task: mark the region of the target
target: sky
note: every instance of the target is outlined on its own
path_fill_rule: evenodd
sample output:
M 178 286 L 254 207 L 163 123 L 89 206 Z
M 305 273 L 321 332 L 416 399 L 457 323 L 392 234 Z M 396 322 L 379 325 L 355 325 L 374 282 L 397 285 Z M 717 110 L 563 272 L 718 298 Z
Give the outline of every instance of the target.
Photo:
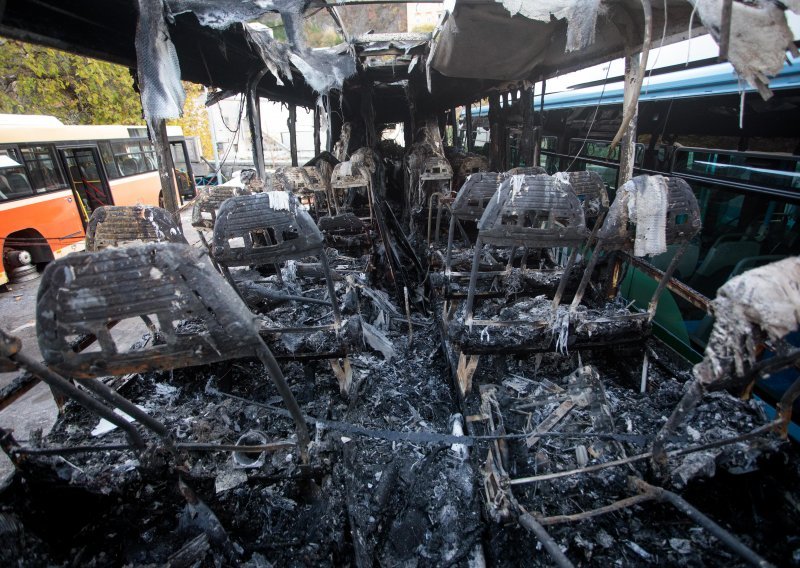
M 717 57 L 719 50 L 715 41 L 708 34 L 689 40 L 678 42 L 660 49 L 657 46 L 661 36 L 657 34 L 654 40 L 655 48 L 651 50 L 648 60 L 647 69 L 656 69 L 684 63 L 688 61 L 694 61 Z M 567 90 L 575 85 L 602 80 L 606 77 L 618 77 L 624 75 L 624 61 L 620 58 L 609 63 L 598 65 L 579 71 L 548 79 L 546 83 L 547 93 L 559 92 Z M 787 19 L 796 39 L 800 39 L 800 16 L 791 12 L 786 11 Z M 535 93 L 541 93 L 541 82 L 536 87 Z

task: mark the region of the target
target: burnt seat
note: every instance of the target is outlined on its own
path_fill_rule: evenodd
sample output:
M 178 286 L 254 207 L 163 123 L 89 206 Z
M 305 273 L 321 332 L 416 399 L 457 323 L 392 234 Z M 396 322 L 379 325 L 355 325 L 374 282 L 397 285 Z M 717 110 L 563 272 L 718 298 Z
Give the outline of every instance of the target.
M 36 317 L 39 346 L 45 362 L 55 371 L 70 378 L 81 379 L 190 367 L 244 357 L 258 357 L 275 383 L 295 421 L 302 453 L 308 443 L 308 434 L 298 406 L 271 352 L 261 338 L 256 318 L 210 263 L 206 251 L 185 244 L 167 243 L 152 243 L 121 248 L 109 248 L 96 252 L 74 253 L 51 262 L 44 271 L 38 293 Z M 142 348 L 128 350 L 115 342 L 110 331 L 115 322 L 132 318 L 151 318 L 158 322 L 163 343 L 148 342 Z M 76 352 L 72 348 L 75 337 L 86 334 L 95 335 L 99 349 Z M 185 319 L 192 320 L 190 325 L 181 325 Z
M 478 236 L 475 244 L 465 311 L 467 322 L 472 319 L 475 302 L 482 249 L 485 244 L 509 249 L 509 269 L 512 265 L 516 249 L 522 247 L 525 251 L 555 248 L 571 248 L 572 252 L 565 268 L 557 276 L 558 288 L 555 292 L 556 296 L 560 296 L 569 278 L 577 249 L 583 246 L 588 236 L 582 205 L 569 184 L 559 177 L 544 175 L 523 176 L 519 175 L 503 179 L 495 197 L 490 199 L 478 224 Z M 541 272 L 541 270 L 528 270 L 523 265 L 523 272 Z
M 324 275 L 334 323 L 329 325 L 297 327 L 283 327 L 265 320 L 261 330 L 272 348 L 282 356 L 287 348 L 280 340 L 282 334 L 297 334 L 308 336 L 321 331 L 330 333 L 331 353 L 301 353 L 297 350 L 291 352 L 297 355 L 310 355 L 316 358 L 331 358 L 342 353 L 344 344 L 339 335 L 341 316 L 327 257 L 324 250 L 324 238 L 311 216 L 300 204 L 296 196 L 287 192 L 267 192 L 258 194 L 231 197 L 222 204 L 215 226 L 212 244 L 212 257 L 233 287 L 238 289 L 228 268 L 238 266 L 254 266 L 272 265 L 276 266 L 280 284 L 280 266 L 288 260 L 298 260 L 308 257 L 317 257 Z
M 372 176 L 369 167 L 372 155 L 365 152 L 358 160 L 354 159 L 336 164 L 331 177 L 331 200 L 336 214 L 318 218 L 318 225 L 324 232 L 327 243 L 337 249 L 351 251 L 359 256 L 365 253 L 371 246 L 371 238 L 369 233 L 374 221 L 374 210 Z
M 223 203 L 219 210 L 212 243 L 212 254 L 216 262 L 225 266 L 267 265 L 318 254 L 322 251 L 323 237 L 309 213 L 301 207 L 297 197 L 287 192 L 266 192 L 257 194 L 231 197 Z
M 465 240 L 465 245 L 470 246 L 464 225 L 466 223 L 476 226 L 483 214 L 489 201 L 496 194 L 501 182 L 505 179 L 506 175 L 494 172 L 481 172 L 469 176 L 458 192 L 450 208 L 451 217 L 448 234 L 448 240 L 445 265 L 447 274 L 451 271 L 455 232 L 456 226 L 460 227 Z
M 186 243 L 184 235 L 171 214 L 162 208 L 152 206 L 136 205 L 134 206 L 102 206 L 94 210 L 88 224 L 86 232 L 86 250 L 92 252 L 102 250 L 109 247 L 115 247 L 156 242 L 163 242 Z
M 695 195 L 686 181 L 681 178 L 643 175 L 638 176 L 627 182 L 617 190 L 617 195 L 608 212 L 602 226 L 597 232 L 597 241 L 591 260 L 587 265 L 577 293 L 572 302 L 572 310 L 578 306 L 582 299 L 596 265 L 601 256 L 613 252 L 621 252 L 634 255 L 638 230 L 646 231 L 648 227 L 640 227 L 630 215 L 629 207 L 636 194 L 641 195 L 648 191 L 654 191 L 658 185 L 663 184 L 666 194 L 666 205 L 663 222 L 664 226 L 665 245 L 681 245 L 660 280 L 652 298 L 647 312 L 648 322 L 654 316 L 659 297 L 678 265 L 690 242 L 701 229 L 700 211 Z
M 480 242 L 497 246 L 524 246 L 530 248 L 566 247 L 582 245 L 588 235 L 582 206 L 571 186 L 557 178 L 545 175 L 513 176 L 504 180 L 500 186 L 496 199 L 490 200 L 478 224 Z
M 369 169 L 364 165 L 353 161 L 346 161 L 338 163 L 334 168 L 331 180 L 331 186 L 335 189 L 344 189 L 362 187 L 368 187 L 371 183 L 369 177 L 370 173 Z
M 251 355 L 257 341 L 255 317 L 239 299 L 220 275 L 213 269 L 205 251 L 184 244 L 159 243 L 119 248 L 109 248 L 98 252 L 74 253 L 50 263 L 44 272 L 37 299 L 37 327 L 40 348 L 46 363 L 68 377 L 81 378 L 184 367 Z M 126 352 L 113 341 L 108 326 L 111 322 L 143 316 L 155 316 L 167 344 L 157 345 L 150 344 L 143 349 Z M 93 333 L 97 337 L 101 351 L 73 352 L 71 346 L 73 336 Z M 203 319 L 202 331 L 184 335 L 176 327 L 177 322 L 195 317 Z
M 631 220 L 628 213 L 628 201 L 634 188 L 641 188 L 649 178 L 664 178 L 667 190 L 667 208 L 665 222 L 666 245 L 689 242 L 701 229 L 699 205 L 691 188 L 685 180 L 676 177 L 650 176 L 643 176 L 633 178 L 618 190 L 616 199 L 609 210 L 606 221 L 598 233 L 598 246 L 606 250 L 618 250 L 628 252 L 633 252 L 636 234 L 636 223 Z
M 277 168 L 272 178 L 272 190 L 277 191 L 289 191 L 295 194 L 303 205 L 307 207 L 316 219 L 324 213 L 330 213 L 327 189 L 318 170 L 314 166 L 302 167 L 287 167 Z
M 222 203 L 230 197 L 242 195 L 248 195 L 252 193 L 249 189 L 232 185 L 223 185 L 219 186 L 206 186 L 201 189 L 198 197 L 194 200 L 193 204 L 191 224 L 194 228 L 209 231 L 213 230 L 219 209 Z
M 587 223 L 590 229 L 594 226 L 595 222 L 602 223 L 609 206 L 608 194 L 603 181 L 597 172 L 589 171 L 577 171 L 568 173 L 569 182 L 579 200 L 581 201 Z
M 327 189 L 328 183 L 326 182 L 322 173 L 316 166 L 305 166 L 303 167 L 310 181 L 309 188 L 312 191 L 322 191 L 327 193 Z
M 602 225 L 596 231 L 597 241 L 570 306 L 560 306 L 559 302 L 565 279 L 561 279 L 559 289 L 551 302 L 544 298 L 519 298 L 496 313 L 482 312 L 482 319 L 474 318 L 469 298 L 465 309 L 454 318 L 449 327 L 449 339 L 464 355 L 477 355 L 487 353 L 519 353 L 592 348 L 640 342 L 649 335 L 658 300 L 683 251 L 700 229 L 699 210 L 694 195 L 686 182 L 680 179 L 657 176 L 640 176 L 620 187 Z M 582 301 L 598 260 L 611 252 L 633 253 L 636 245 L 637 230 L 648 231 L 660 223 L 659 215 L 663 215 L 666 245 L 678 243 L 683 245 L 659 282 L 647 312 L 632 312 L 622 301 L 606 302 L 601 295 L 585 305 Z M 636 220 L 629 216 L 628 207 L 633 194 L 648 195 L 645 190 L 654 185 L 663 188 L 663 202 L 648 219 L 648 226 L 637 227 Z M 509 213 L 509 208 L 497 205 L 491 228 L 496 231 L 505 225 L 496 221 Z M 491 204 L 478 227 L 489 223 Z M 502 232 L 494 238 L 503 242 Z M 482 229 L 478 242 L 484 234 Z
M 490 199 L 495 195 L 501 183 L 506 178 L 505 174 L 493 172 L 483 172 L 470 175 L 456 195 L 451 207 L 453 217 L 462 221 L 472 221 L 476 223 L 480 220 Z
M 490 163 L 488 158 L 482 155 L 471 153 L 466 154 L 459 154 L 453 157 L 448 156 L 452 167 L 454 171 L 454 181 L 455 187 L 461 187 L 468 177 L 478 173 L 490 171 Z

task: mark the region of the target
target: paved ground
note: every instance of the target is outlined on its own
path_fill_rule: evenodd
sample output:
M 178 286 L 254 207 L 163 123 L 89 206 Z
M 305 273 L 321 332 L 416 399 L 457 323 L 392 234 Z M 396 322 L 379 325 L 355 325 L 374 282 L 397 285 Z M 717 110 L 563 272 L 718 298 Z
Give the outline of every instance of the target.
M 36 335 L 35 312 L 37 291 L 40 283 L 40 279 L 28 282 L 8 285 L 8 290 L 0 295 L 0 327 L 23 340 L 23 350 L 34 358 L 41 359 Z M 27 440 L 31 431 L 40 429 L 46 434 L 52 426 L 57 416 L 57 410 L 48 387 L 40 383 L 24 396 L 0 413 L 0 427 L 13 430 L 17 440 Z M 131 344 L 140 339 L 145 328 L 129 320 L 114 327 L 113 334 L 115 340 Z M 184 207 L 181 213 L 182 225 L 188 241 L 195 246 L 202 246 L 197 233 L 191 226 L 191 207 Z M 4 453 L 0 452 L 0 480 L 11 472 L 11 465 Z M 13 380 L 17 373 L 0 373 L 0 388 Z

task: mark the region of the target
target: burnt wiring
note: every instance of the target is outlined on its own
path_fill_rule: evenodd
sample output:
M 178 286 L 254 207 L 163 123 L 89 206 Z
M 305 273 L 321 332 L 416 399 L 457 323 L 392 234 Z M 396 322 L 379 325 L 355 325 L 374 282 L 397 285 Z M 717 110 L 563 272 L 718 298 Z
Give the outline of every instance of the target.
M 234 133 L 234 137 L 231 140 L 226 150 L 224 155 L 219 162 L 219 166 L 215 172 L 215 175 L 219 173 L 225 165 L 232 149 L 234 145 L 238 145 L 245 105 L 243 95 L 240 100 L 237 122 L 237 126 L 235 130 L 230 128 L 225 121 L 225 120 L 221 107 L 218 107 L 219 113 L 224 126 L 229 132 Z
M 568 166 L 564 171 L 570 171 L 575 162 L 581 154 L 590 136 L 591 132 L 599 111 L 599 109 L 602 103 L 606 88 L 611 67 L 611 63 L 609 63 L 607 69 L 600 96 L 594 110 L 593 116 L 588 129 L 579 149 Z

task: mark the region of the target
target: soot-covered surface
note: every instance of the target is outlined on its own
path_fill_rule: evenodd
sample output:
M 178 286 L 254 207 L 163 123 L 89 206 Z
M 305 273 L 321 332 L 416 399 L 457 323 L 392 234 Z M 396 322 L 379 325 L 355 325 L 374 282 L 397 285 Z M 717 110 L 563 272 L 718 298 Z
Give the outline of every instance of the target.
M 24 564 L 141 565 L 145 564 L 204 565 L 327 565 L 419 562 L 430 564 L 458 563 L 474 553 L 481 534 L 480 508 L 472 469 L 448 446 L 365 438 L 325 428 L 317 428 L 308 467 L 299 463 L 297 453 L 286 449 L 265 454 L 263 466 L 250 469 L 236 469 L 229 453 L 180 452 L 174 457 L 161 452 L 139 458 L 131 450 L 51 457 L 30 457 L 2 496 L 3 521 L 20 530 L 5 530 L 0 537 L 8 541 L 8 559 L 24 559 Z M 397 354 L 389 362 L 380 354 L 365 352 L 351 356 L 355 384 L 349 400 L 339 394 L 339 386 L 326 361 L 283 365 L 287 379 L 305 415 L 383 430 L 449 433 L 449 420 L 455 409 L 433 327 L 416 326 L 413 349 L 408 349 L 405 323 L 397 322 L 388 333 Z M 255 429 L 272 441 L 293 437 L 292 420 L 261 406 L 254 406 L 223 393 L 281 407 L 280 397 L 258 361 L 241 360 L 222 364 L 128 377 L 119 388 L 121 393 L 167 424 L 179 442 L 233 443 L 244 433 Z M 71 403 L 44 442 L 46 446 L 125 443 L 118 431 L 92 436 L 100 421 Z M 200 501 L 187 505 L 186 491 L 193 492 Z M 179 480 L 191 489 L 180 491 Z
M 485 356 L 473 380 L 474 389 L 464 400 L 475 434 L 490 434 L 486 409 L 493 412 L 495 430 L 512 436 L 501 445 L 502 461 L 511 480 L 560 472 L 642 454 L 649 450 L 653 434 L 659 429 L 682 396 L 686 371 L 676 371 L 666 350 L 651 350 L 647 394 L 638 393 L 641 353 L 609 350 L 589 356 L 545 354 L 536 361 Z M 647 459 L 597 471 L 506 487 L 525 510 L 537 517 L 572 515 L 599 508 L 638 494 L 630 480 L 635 477 L 676 492 L 768 560 L 779 565 L 796 564 L 800 542 L 798 531 L 797 452 L 791 445 L 772 436 L 672 458 L 668 479 L 657 479 Z M 671 506 L 652 501 L 589 519 L 545 527 L 575 565 L 747 565 L 707 532 Z M 754 400 L 744 401 L 721 391 L 709 395 L 671 440 L 670 449 L 679 449 L 736 436 L 768 422 L 760 402 Z M 493 565 L 547 566 L 553 563 L 530 534 L 510 519 L 488 524 L 485 553 Z M 541 437 L 529 447 L 523 435 L 538 428 L 565 404 L 574 404 L 550 430 L 560 436 Z M 488 451 L 476 448 L 471 457 L 476 468 L 485 464 Z M 530 555 L 512 556 L 508 551 L 528 548 Z M 591 433 L 616 433 L 612 439 L 595 438 Z
M 500 520 L 486 504 L 483 473 L 490 440 L 474 440 L 467 456 L 448 443 L 369 437 L 330 424 L 313 429 L 310 465 L 303 465 L 289 447 L 265 454 L 259 467 L 240 470 L 226 452 L 150 451 L 139 457 L 130 450 L 29 458 L 0 497 L 0 562 L 33 566 L 56 565 L 290 566 L 301 565 L 462 566 L 501 565 L 549 566 L 553 562 L 534 537 L 519 526 L 513 515 Z M 451 433 L 461 411 L 465 430 L 490 435 L 485 404 L 510 438 L 502 442 L 509 479 L 578 468 L 580 459 L 590 465 L 643 453 L 681 396 L 686 373 L 652 340 L 647 394 L 638 393 L 642 347 L 516 358 L 509 356 L 482 356 L 470 390 L 460 404 L 451 387 L 434 323 L 415 314 L 412 346 L 405 320 L 391 315 L 385 332 L 396 352 L 390 360 L 367 349 L 352 354 L 353 388 L 345 398 L 326 361 L 283 364 L 284 373 L 305 415 L 377 431 Z M 547 517 L 593 509 L 635 494 L 629 479 L 639 477 L 677 492 L 770 561 L 786 566 L 798 558 L 798 464 L 795 449 L 771 436 L 670 460 L 670 478 L 656 480 L 646 460 L 594 472 L 510 487 L 511 493 L 530 514 Z M 134 375 L 116 383 L 121 393 L 167 424 L 179 442 L 232 443 L 253 429 L 272 441 L 292 439 L 292 420 L 267 406 L 283 407 L 277 392 L 258 361 L 240 360 L 166 373 Z M 667 505 L 649 502 L 588 520 L 546 527 L 571 560 L 579 565 L 741 565 L 741 561 L 706 532 Z M 670 442 L 669 450 L 744 433 L 767 421 L 758 404 L 723 393 L 710 394 Z M 125 443 L 119 431 L 91 436 L 99 421 L 71 403 L 44 442 L 45 446 Z M 529 448 L 523 437 L 568 400 L 575 404 L 551 430 L 562 435 L 541 438 Z M 361 317 L 379 326 L 380 308 L 363 300 Z M 616 433 L 614 439 L 596 437 L 598 433 Z

